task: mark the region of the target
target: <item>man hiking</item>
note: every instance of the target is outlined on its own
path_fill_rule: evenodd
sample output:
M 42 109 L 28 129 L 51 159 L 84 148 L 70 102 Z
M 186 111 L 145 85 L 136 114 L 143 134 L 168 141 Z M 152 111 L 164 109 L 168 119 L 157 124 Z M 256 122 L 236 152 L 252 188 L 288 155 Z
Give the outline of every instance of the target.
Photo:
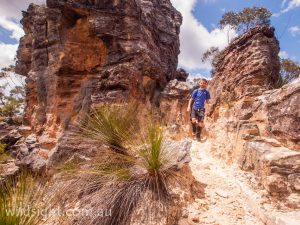
M 202 78 L 199 82 L 199 88 L 193 91 L 191 95 L 191 97 L 189 101 L 187 111 L 192 113 L 189 115 L 191 116 L 193 139 L 197 139 L 199 142 L 201 139 L 201 133 L 203 126 L 203 122 L 205 114 L 205 103 L 208 103 L 210 98 L 210 92 L 206 90 L 207 84 L 207 80 Z M 191 110 L 191 105 L 193 101 L 194 101 L 192 109 Z

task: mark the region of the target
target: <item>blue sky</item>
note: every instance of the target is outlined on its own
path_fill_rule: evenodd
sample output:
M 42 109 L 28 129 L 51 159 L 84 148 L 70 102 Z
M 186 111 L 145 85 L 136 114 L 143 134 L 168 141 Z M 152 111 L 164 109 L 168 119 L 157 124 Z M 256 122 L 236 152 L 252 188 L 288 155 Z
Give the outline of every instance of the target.
M 208 28 L 210 31 L 214 29 L 214 26 L 218 24 L 218 22 L 225 11 L 239 11 L 246 7 L 250 7 L 255 6 L 268 8 L 273 14 L 276 14 L 282 10 L 288 4 L 287 0 L 283 6 L 283 1 L 277 0 L 217 0 L 215 1 L 199 1 L 194 9 L 193 13 L 198 20 L 202 22 L 204 26 Z M 280 15 L 276 15 L 271 17 L 271 24 L 275 27 L 276 31 L 276 36 L 280 43 L 280 47 L 283 54 L 288 54 L 289 57 L 300 62 L 300 7 L 296 8 L 290 10 L 286 13 Z
M 183 26 L 189 27 L 190 34 L 181 33 L 181 51 L 184 56 L 179 57 L 180 65 L 186 69 L 191 73 L 195 75 L 209 76 L 209 66 L 201 64 L 201 55 L 208 45 L 223 48 L 227 45 L 224 42 L 224 35 L 217 30 L 217 25 L 223 14 L 228 11 L 239 11 L 246 7 L 251 7 L 255 6 L 268 8 L 273 14 L 270 21 L 276 30 L 276 36 L 280 43 L 280 57 L 288 57 L 299 62 L 300 58 L 300 0 L 190 0 L 186 1 L 180 0 L 172 0 L 175 7 L 182 12 L 184 21 Z M 198 42 L 199 38 L 203 42 L 207 42 L 206 46 Z M 190 41 L 194 39 L 190 36 L 198 36 L 198 40 Z M 193 20 L 197 20 L 197 24 L 193 24 Z M 187 32 L 183 27 L 182 32 Z M 236 35 L 233 31 L 232 38 Z M 186 61 L 191 55 L 190 61 Z M 187 5 L 189 1 L 191 5 Z M 205 38 L 201 38 L 201 36 L 205 36 Z M 187 51 L 184 49 L 190 49 Z
M 181 53 L 179 57 L 179 66 L 184 68 L 194 76 L 210 76 L 210 64 L 201 62 L 201 56 L 209 47 L 214 46 L 220 47 L 221 49 L 226 47 L 228 43 L 227 32 L 229 31 L 231 39 L 237 35 L 234 30 L 221 30 L 216 27 L 218 23 L 225 11 L 237 11 L 241 10 L 245 7 L 259 6 L 268 8 L 274 15 L 271 19 L 272 24 L 276 29 L 276 35 L 280 43 L 281 50 L 280 55 L 283 57 L 288 57 L 300 62 L 300 0 L 171 0 L 172 4 L 183 14 L 183 23 L 180 36 L 181 42 Z M 13 63 L 13 59 L 15 55 L 19 39 L 24 34 L 18 21 L 21 19 L 21 10 L 25 10 L 30 2 L 42 3 L 46 0 L 1 0 L 0 5 L 0 67 L 6 66 Z

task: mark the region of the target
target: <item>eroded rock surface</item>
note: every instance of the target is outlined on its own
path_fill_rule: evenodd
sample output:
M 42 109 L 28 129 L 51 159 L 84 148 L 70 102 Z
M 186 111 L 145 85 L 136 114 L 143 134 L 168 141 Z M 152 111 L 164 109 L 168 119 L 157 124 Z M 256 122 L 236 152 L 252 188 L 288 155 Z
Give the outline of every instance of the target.
M 16 72 L 26 76 L 26 88 L 27 96 L 26 121 L 39 136 L 44 135 L 48 140 L 53 139 L 53 143 L 41 144 L 43 148 L 50 149 L 54 147 L 59 134 L 71 122 L 75 120 L 79 112 L 87 111 L 91 105 L 106 102 L 136 99 L 141 102 L 150 102 L 157 105 L 159 94 L 164 88 L 168 82 L 176 77 L 177 59 L 179 52 L 179 30 L 182 20 L 180 13 L 174 9 L 169 0 L 146 1 L 142 0 L 112 1 L 47 0 L 47 6 L 30 5 L 27 11 L 23 15 L 22 23 L 26 34 L 21 40 L 17 58 Z M 184 75 L 179 75 L 180 79 L 184 79 Z
M 240 37 L 234 40 L 222 53 L 214 74 L 214 77 L 210 83 L 210 89 L 211 95 L 215 97 L 212 100 L 213 107 L 218 107 L 218 105 L 229 104 L 242 98 L 245 96 L 257 96 L 274 87 L 279 75 L 280 64 L 278 55 L 279 51 L 279 43 L 275 37 L 273 28 L 265 27 L 257 27 L 252 29 Z
M 163 120 L 169 128 L 169 132 L 172 137 L 176 139 L 180 139 L 189 136 L 189 126 L 190 121 L 188 112 L 186 111 L 191 92 L 191 88 L 186 82 L 175 80 L 171 80 L 165 88 L 161 95 L 159 108 L 161 113 L 161 116 Z
M 287 195 L 295 191 L 295 184 L 299 168 L 300 132 L 299 108 L 300 102 L 300 78 L 278 89 L 273 88 L 279 73 L 278 42 L 274 36 L 273 28 L 259 27 L 253 29 L 235 40 L 231 44 L 224 52 L 209 87 L 212 97 L 212 103 L 208 109 L 208 116 L 205 121 L 210 138 L 214 140 L 211 151 L 216 156 L 222 158 L 229 163 L 238 162 L 242 169 L 252 171 L 261 178 L 264 186 L 270 193 Z

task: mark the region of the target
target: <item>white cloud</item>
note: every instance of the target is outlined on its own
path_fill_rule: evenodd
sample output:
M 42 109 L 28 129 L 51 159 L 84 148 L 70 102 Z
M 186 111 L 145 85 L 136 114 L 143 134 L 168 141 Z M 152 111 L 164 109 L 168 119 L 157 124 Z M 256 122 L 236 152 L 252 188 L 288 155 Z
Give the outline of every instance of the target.
M 7 30 L 12 32 L 13 33 L 9 36 L 12 38 L 17 40 L 17 41 L 24 35 L 24 31 L 23 30 L 19 24 L 8 19 L 6 17 L 0 16 L 0 27 L 1 27 Z
M 289 31 L 293 37 L 294 37 L 300 34 L 300 28 L 297 26 L 293 26 L 289 28 Z
M 280 51 L 278 55 L 280 58 L 284 59 L 289 58 L 289 56 L 287 52 L 285 51 Z
M 288 12 L 289 11 L 295 8 L 300 6 L 300 0 L 291 0 L 288 4 L 286 8 L 283 10 L 282 9 L 282 13 Z
M 12 38 L 18 40 L 22 35 L 23 37 L 23 31 L 19 22 L 22 17 L 22 11 L 26 11 L 30 3 L 42 4 L 46 2 L 46 0 L 1 0 L 0 5 L 0 26 L 5 29 L 12 32 L 11 37 Z
M 285 13 L 295 8 L 300 6 L 300 0 L 291 0 L 287 3 L 287 0 L 283 0 L 281 7 L 283 8 L 286 4 L 288 5 L 278 13 L 273 14 L 273 16 L 277 17 L 284 13 Z
M 22 10 L 26 10 L 30 3 L 34 2 L 38 4 L 45 3 L 46 0 L 1 0 L 0 5 L 0 26 L 4 29 L 10 31 L 11 33 L 10 37 L 18 41 L 20 37 L 24 34 L 20 24 L 18 23 L 22 16 Z M 2 68 L 14 64 L 14 56 L 15 58 L 17 47 L 18 49 L 18 44 L 6 44 L 0 41 L 0 68 Z
M 22 18 L 22 9 L 23 11 L 27 10 L 28 7 L 30 3 L 35 2 L 33 3 L 41 4 L 46 2 L 46 0 L 1 0 L 0 5 L 0 15 L 7 18 L 11 19 L 12 18 L 18 21 L 19 20 Z
M 0 68 L 2 68 L 12 64 L 14 64 L 14 58 L 16 54 L 16 51 L 18 47 L 18 44 L 5 44 L 1 42 L 0 43 Z
M 285 4 L 286 4 L 287 0 L 283 0 L 281 6 L 281 8 L 284 8 Z
M 216 28 L 210 32 L 208 30 L 202 23 L 195 18 L 192 12 L 196 4 L 197 0 L 170 0 L 176 9 L 180 11 L 183 17 L 183 24 L 181 28 L 180 39 L 181 46 L 180 47 L 181 53 L 179 56 L 179 66 L 185 68 L 189 70 L 196 69 L 210 69 L 211 67 L 209 63 L 203 63 L 201 60 L 203 53 L 208 49 L 213 46 L 219 47 L 221 49 L 225 48 L 228 44 L 228 34 L 230 38 L 235 37 L 237 35 L 235 31 L 231 29 L 226 28 L 222 30 Z

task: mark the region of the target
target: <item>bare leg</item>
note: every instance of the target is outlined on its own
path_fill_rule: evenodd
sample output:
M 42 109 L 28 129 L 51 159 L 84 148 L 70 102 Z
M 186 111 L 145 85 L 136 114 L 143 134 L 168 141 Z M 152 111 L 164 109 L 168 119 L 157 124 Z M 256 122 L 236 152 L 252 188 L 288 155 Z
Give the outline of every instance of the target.
M 197 132 L 197 127 L 198 127 L 196 118 L 192 118 L 192 130 L 193 136 L 195 139 Z
M 197 139 L 201 140 L 199 139 L 201 139 L 201 135 L 203 124 L 203 122 L 198 122 L 197 127 Z

